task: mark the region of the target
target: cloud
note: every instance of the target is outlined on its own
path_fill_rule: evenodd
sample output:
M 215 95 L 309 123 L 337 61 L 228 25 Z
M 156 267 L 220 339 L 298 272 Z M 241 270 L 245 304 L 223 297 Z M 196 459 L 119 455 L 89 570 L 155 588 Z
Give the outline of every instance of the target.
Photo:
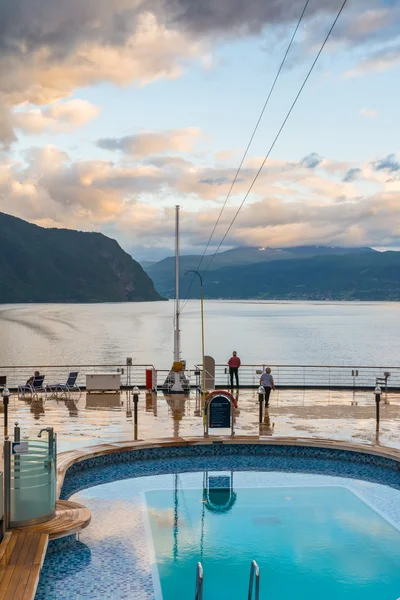
M 98 116 L 101 109 L 85 100 L 76 99 L 69 101 L 56 103 L 45 109 L 32 109 L 25 111 L 20 111 L 12 113 L 11 117 L 15 128 L 20 130 L 27 134 L 54 133 L 68 132 L 80 127 Z
M 302 165 L 309 169 L 313 169 L 320 165 L 323 160 L 323 158 L 316 153 L 314 152 L 305 157 L 300 161 Z
M 372 118 L 377 116 L 377 112 L 375 109 L 363 108 L 362 110 L 361 108 L 360 114 L 365 117 Z
M 201 134 L 200 128 L 192 128 L 169 130 L 161 132 L 144 132 L 139 134 L 117 138 L 107 138 L 98 140 L 97 145 L 103 149 L 120 151 L 125 154 L 137 157 L 144 157 L 172 151 L 179 152 L 190 152 Z
M 381 48 L 380 48 L 370 53 L 368 57 L 360 61 L 354 68 L 347 71 L 345 75 L 346 78 L 360 77 L 372 73 L 378 73 L 387 71 L 393 68 L 397 68 L 400 63 L 400 44 L 395 44 L 397 45 Z
M 204 0 L 200 2 L 193 2 L 193 0 L 164 0 L 163 4 L 167 13 L 173 15 L 174 22 L 184 26 L 197 33 L 209 33 L 233 31 L 237 33 L 259 33 L 265 25 L 289 22 L 300 17 L 304 4 L 303 0 L 277 0 L 273 1 L 257 0 L 248 0 L 247 2 L 227 0 Z M 310 3 L 308 16 L 319 12 L 326 12 L 337 11 L 338 7 L 336 0 L 326 0 L 323 4 L 317 3 Z
M 8 108 L 26 103 L 38 106 L 49 104 L 71 95 L 76 89 L 108 81 L 119 86 L 134 84 L 144 85 L 162 78 L 174 79 L 181 75 L 189 60 L 200 59 L 208 50 L 206 41 L 189 39 L 186 33 L 170 27 L 168 23 L 143 8 L 143 4 L 137 0 L 78 0 L 70 0 L 65 3 L 60 0 L 37 0 L 34 5 L 26 0 L 17 0 L 12 6 L 8 3 L 0 3 L 0 72 L 8 75 L 0 78 L 0 92 L 5 109 L 0 112 L 0 139 L 6 144 L 10 143 L 9 123 L 10 117 Z M 37 115 L 31 115 L 29 125 L 24 121 L 24 126 L 35 127 L 32 123 L 38 120 Z
M 186 159 L 174 156 L 154 157 L 150 160 L 117 163 L 103 160 L 72 161 L 66 153 L 53 146 L 32 148 L 25 153 L 23 163 L 9 159 L 0 163 L 0 210 L 42 225 L 101 231 L 114 237 L 125 247 L 130 247 L 133 235 L 136 248 L 143 247 L 142 257 L 148 247 L 169 248 L 173 239 L 173 206 L 178 200 L 182 206 L 182 247 L 187 250 L 203 249 L 220 211 L 221 201 L 225 198 L 236 169 L 219 166 L 197 166 Z M 274 159 L 261 174 L 253 195 L 244 206 L 227 239 L 227 245 L 255 244 L 279 246 L 314 243 L 385 245 L 400 245 L 399 181 L 388 181 L 387 172 L 399 166 L 394 155 L 357 166 L 324 158 L 323 169 L 305 167 L 302 163 Z M 215 239 L 220 240 L 231 220 L 258 167 L 258 161 L 253 158 L 248 161 L 230 201 L 220 220 Z M 372 184 L 368 195 L 365 190 Z
M 231 183 L 229 179 L 225 177 L 220 177 L 216 178 L 210 178 L 202 179 L 198 182 L 201 184 L 204 184 L 212 186 L 220 186 L 227 183 Z M 238 180 L 243 182 L 243 179 Z
M 342 182 L 352 182 L 356 180 L 362 173 L 362 170 L 359 168 L 352 168 L 348 170 L 343 178 Z
M 386 171 L 392 173 L 394 173 L 400 170 L 400 162 L 396 158 L 395 154 L 389 154 L 388 156 L 382 159 L 372 162 L 373 168 L 377 171 Z
M 205 68 L 211 67 L 212 46 L 224 39 L 255 34 L 272 26 L 291 27 L 301 13 L 304 0 L 201 0 L 76 0 L 15 0 L 0 3 L 0 72 L 7 75 L 0 78 L 0 93 L 5 107 L 11 108 L 22 103 L 43 106 L 69 96 L 77 89 L 107 81 L 119 86 L 135 84 L 140 86 L 164 78 L 173 79 L 179 77 L 191 61 L 196 60 Z M 400 20 L 400 11 L 396 5 L 383 6 L 379 0 L 355 0 L 343 14 L 335 31 L 335 41 L 349 45 L 362 45 L 368 51 L 367 61 L 394 62 L 398 61 L 398 49 L 393 48 L 380 57 L 370 53 L 383 51 L 374 45 L 396 37 Z M 311 2 L 307 10 L 307 21 L 304 28 L 305 43 L 312 47 L 317 35 L 320 40 L 321 29 L 338 9 L 337 0 L 326 0 L 322 2 Z M 9 145 L 16 136 L 10 128 L 10 116 L 4 108 L 0 113 L 0 134 L 3 145 Z M 48 124 L 39 123 L 41 115 L 31 114 L 26 117 L 17 117 L 26 129 L 47 128 Z M 274 46 L 280 36 L 271 34 L 268 38 Z
M 4 103 L 0 94 L 0 150 L 8 150 L 12 144 L 16 139 L 15 132 L 14 134 L 12 119 L 8 107 Z

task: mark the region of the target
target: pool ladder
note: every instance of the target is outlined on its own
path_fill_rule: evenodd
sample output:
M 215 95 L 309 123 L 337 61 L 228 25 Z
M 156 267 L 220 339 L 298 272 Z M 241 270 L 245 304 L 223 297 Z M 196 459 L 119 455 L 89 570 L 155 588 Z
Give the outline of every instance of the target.
M 197 564 L 196 573 L 196 581 L 195 596 L 195 600 L 203 600 L 203 570 L 202 565 L 199 561 Z
M 254 600 L 259 600 L 260 578 L 260 574 L 259 567 L 254 559 L 251 564 L 248 595 L 248 600 L 252 600 L 253 596 L 254 580 L 255 577 L 255 593 Z
M 253 600 L 253 588 L 255 592 L 254 600 L 259 600 L 260 580 L 260 572 L 257 563 L 253 560 L 251 564 L 249 584 L 248 595 L 248 600 Z M 196 569 L 196 579 L 195 596 L 195 600 L 203 600 L 203 580 L 204 582 L 203 569 L 202 564 L 198 561 Z M 255 589 L 254 586 L 254 579 L 255 581 Z

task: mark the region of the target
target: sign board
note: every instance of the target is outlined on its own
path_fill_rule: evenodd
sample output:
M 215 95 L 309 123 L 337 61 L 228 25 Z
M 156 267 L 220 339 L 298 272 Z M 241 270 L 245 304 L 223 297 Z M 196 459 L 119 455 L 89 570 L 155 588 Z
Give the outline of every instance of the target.
M 231 424 L 231 403 L 230 399 L 226 396 L 221 394 L 215 396 L 210 400 L 209 409 L 209 428 L 230 428 Z
M 13 455 L 18 454 L 25 454 L 29 453 L 29 442 L 27 441 L 21 441 L 19 442 L 12 442 L 12 453 Z
M 235 403 L 233 395 L 226 391 L 213 391 L 207 396 L 205 404 L 205 436 L 208 437 L 208 432 L 210 428 L 214 429 L 231 428 L 231 435 L 234 435 L 233 426 L 234 428 L 233 409 Z

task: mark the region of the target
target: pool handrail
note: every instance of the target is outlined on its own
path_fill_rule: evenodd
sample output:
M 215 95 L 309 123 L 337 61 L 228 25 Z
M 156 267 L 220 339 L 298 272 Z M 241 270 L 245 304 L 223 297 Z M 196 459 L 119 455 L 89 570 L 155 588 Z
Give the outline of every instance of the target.
M 196 581 L 195 596 L 195 600 L 203 600 L 203 569 L 202 565 L 199 561 L 197 564 L 196 571 Z
M 253 595 L 254 579 L 255 575 L 255 600 L 259 600 L 259 591 L 260 573 L 258 565 L 254 559 L 251 564 L 249 584 L 248 600 L 252 600 Z

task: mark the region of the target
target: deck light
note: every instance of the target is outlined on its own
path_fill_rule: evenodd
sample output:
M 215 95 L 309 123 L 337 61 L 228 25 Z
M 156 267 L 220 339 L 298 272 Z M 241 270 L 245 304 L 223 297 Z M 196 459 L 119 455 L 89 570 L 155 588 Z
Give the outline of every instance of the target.
M 374 391 L 375 396 L 376 410 L 376 426 L 377 432 L 379 428 L 380 416 L 380 409 L 381 393 L 381 389 L 379 385 L 376 385 L 376 387 Z
M 8 408 L 10 393 L 9 389 L 6 387 L 4 387 L 2 393 L 3 402 L 4 410 L 4 434 L 7 435 L 8 433 Z

